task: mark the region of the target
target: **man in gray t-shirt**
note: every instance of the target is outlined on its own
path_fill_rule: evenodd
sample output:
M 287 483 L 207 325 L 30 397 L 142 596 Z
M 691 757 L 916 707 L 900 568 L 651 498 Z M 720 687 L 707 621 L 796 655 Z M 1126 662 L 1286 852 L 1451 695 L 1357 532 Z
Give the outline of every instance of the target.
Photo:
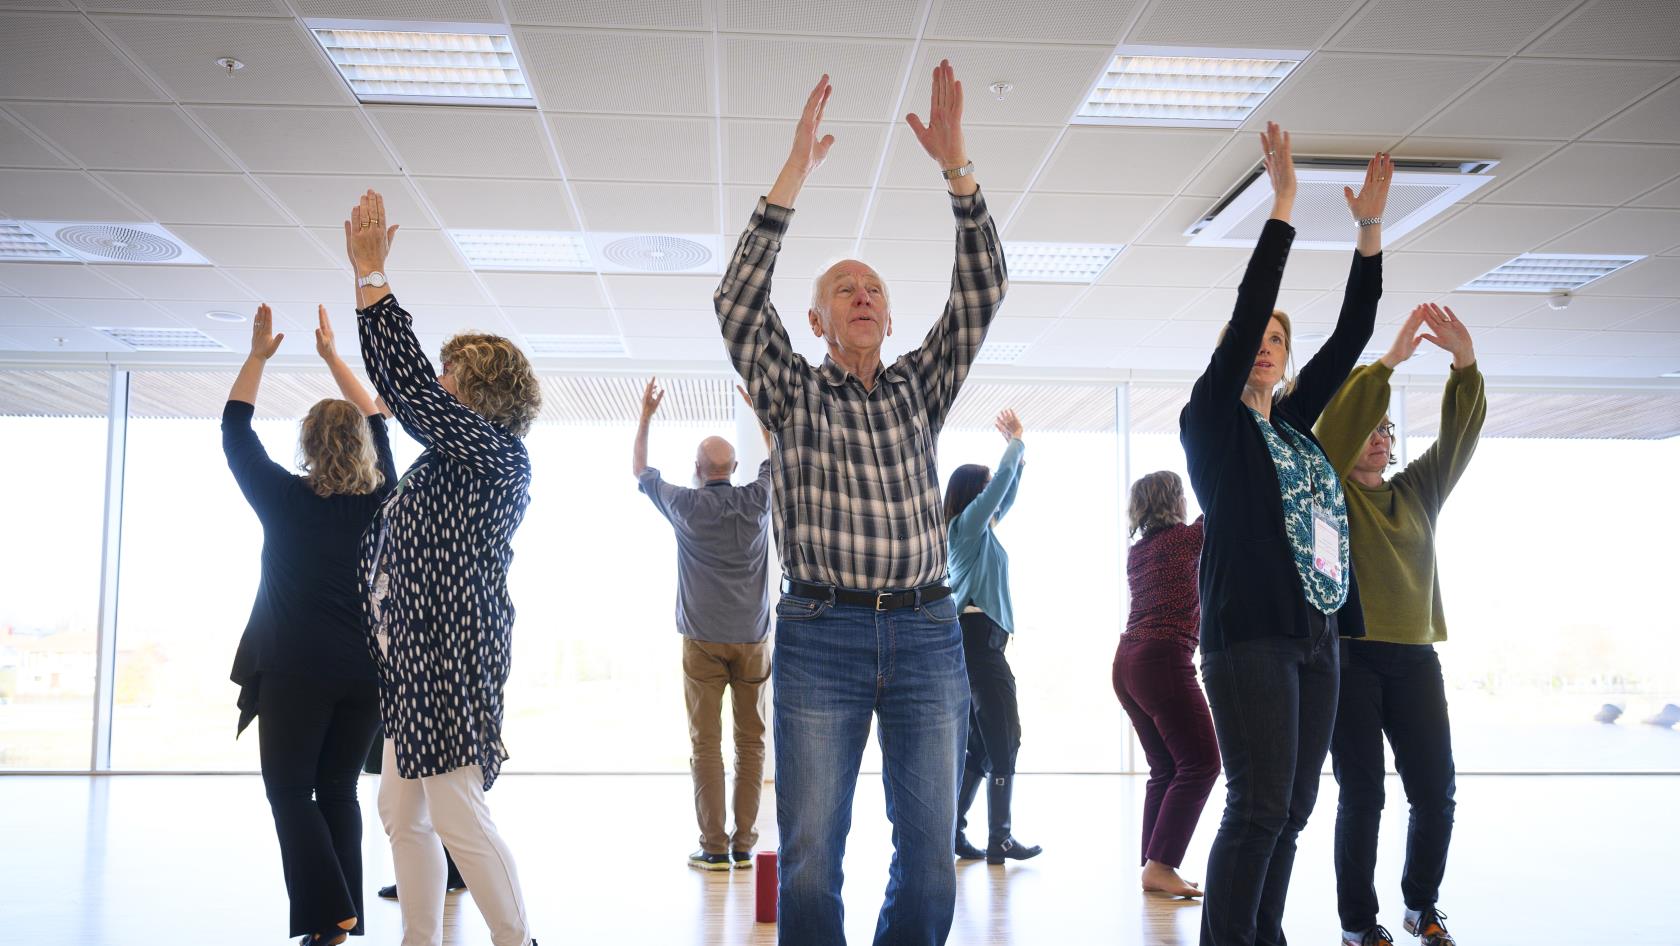
M 770 675 L 769 626 L 769 521 L 772 465 L 765 459 L 754 482 L 737 488 L 730 483 L 737 464 L 733 445 L 718 436 L 704 439 L 697 450 L 693 488 L 671 485 L 646 463 L 649 425 L 665 393 L 650 379 L 643 393 L 641 416 L 633 451 L 633 468 L 641 490 L 673 526 L 678 552 L 677 630 L 682 634 L 684 683 L 692 746 L 691 767 L 701 848 L 688 858 L 693 866 L 709 870 L 750 868 L 763 778 L 765 718 L 763 688 Z M 723 759 L 721 751 L 721 707 L 726 686 L 732 696 L 735 752 L 733 801 L 734 833 L 726 831 Z

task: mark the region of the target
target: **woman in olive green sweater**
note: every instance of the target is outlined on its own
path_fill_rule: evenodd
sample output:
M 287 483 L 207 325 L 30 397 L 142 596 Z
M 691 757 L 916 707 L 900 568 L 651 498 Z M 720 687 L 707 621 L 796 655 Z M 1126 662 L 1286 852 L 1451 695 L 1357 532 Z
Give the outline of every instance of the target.
M 1339 904 L 1344 946 L 1391 946 L 1390 933 L 1377 923 L 1377 897 L 1373 882 L 1379 822 L 1384 802 L 1384 735 L 1389 739 L 1411 810 L 1401 890 L 1407 907 L 1403 928 L 1421 938 L 1422 946 L 1454 946 L 1436 906 L 1453 823 L 1455 780 L 1444 682 L 1433 643 L 1447 639 L 1435 554 L 1436 521 L 1443 502 L 1467 466 L 1486 416 L 1486 395 L 1467 328 L 1451 311 L 1432 304 L 1418 307 L 1404 323 L 1393 346 L 1378 362 L 1355 369 L 1321 416 L 1314 431 L 1342 479 L 1347 504 L 1352 562 L 1364 601 L 1366 637 L 1343 641 L 1340 696 L 1332 744 L 1333 769 L 1341 790 L 1334 841 Z M 1450 352 L 1454 359 L 1444 395 L 1438 440 L 1421 455 L 1385 482 L 1383 473 L 1393 462 L 1393 426 L 1387 418 L 1392 373 L 1425 339 Z

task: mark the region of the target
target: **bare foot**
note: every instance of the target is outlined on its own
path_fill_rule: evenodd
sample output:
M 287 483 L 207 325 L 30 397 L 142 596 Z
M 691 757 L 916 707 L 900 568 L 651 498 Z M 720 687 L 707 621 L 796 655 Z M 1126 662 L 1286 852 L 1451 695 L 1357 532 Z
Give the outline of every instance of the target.
M 1141 874 L 1141 885 L 1144 892 L 1158 893 L 1173 897 L 1199 898 L 1205 893 L 1193 882 L 1184 880 L 1174 868 L 1153 860 L 1148 860 Z

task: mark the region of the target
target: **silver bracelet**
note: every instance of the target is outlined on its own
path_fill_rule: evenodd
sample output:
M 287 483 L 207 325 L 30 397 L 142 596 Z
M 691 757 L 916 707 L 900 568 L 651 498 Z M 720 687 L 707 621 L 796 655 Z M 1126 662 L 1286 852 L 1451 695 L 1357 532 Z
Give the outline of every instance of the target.
M 959 167 L 947 169 L 942 169 L 942 176 L 947 180 L 954 180 L 961 177 L 973 174 L 974 170 L 973 161 L 969 161 Z
M 1381 225 L 1382 221 L 1382 216 L 1374 216 L 1376 217 L 1360 218 L 1356 222 L 1360 228 L 1376 225 Z

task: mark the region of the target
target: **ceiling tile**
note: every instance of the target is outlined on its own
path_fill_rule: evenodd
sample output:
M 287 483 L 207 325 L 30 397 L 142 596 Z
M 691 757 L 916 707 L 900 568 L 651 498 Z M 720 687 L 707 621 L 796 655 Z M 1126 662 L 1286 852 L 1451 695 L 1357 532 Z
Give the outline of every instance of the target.
M 544 178 L 556 177 L 559 173 L 538 113 L 530 109 L 453 106 L 370 106 L 366 109 L 395 149 L 404 168 L 414 175 Z
M 573 0 L 560 4 L 544 0 L 509 0 L 507 5 L 513 24 L 683 30 L 710 29 L 709 5 L 701 0 L 658 0 L 654 2 L 625 3 L 620 0 Z
M 1189 130 L 1165 128 L 1131 128 L 1104 126 L 1070 127 L 1034 185 L 1035 191 L 1152 194 L 1177 194 L 1191 176 L 1232 138 L 1230 132 L 1222 130 Z
M 1143 344 L 1149 347 L 1180 348 L 1200 348 L 1211 353 L 1218 341 L 1221 332 L 1227 321 L 1193 321 L 1167 321 L 1144 340 Z
M 1352 266 L 1352 253 L 1347 251 L 1292 249 L 1288 258 L 1281 288 L 1293 290 L 1323 290 L 1340 287 L 1345 284 Z M 1209 284 L 1229 288 L 1237 287 L 1247 271 L 1246 257 L 1243 264 L 1227 270 L 1216 280 L 1210 280 Z
M 637 116 L 570 114 L 548 115 L 568 178 L 575 180 L 614 180 L 686 182 L 715 182 L 718 176 L 714 121 L 709 118 L 665 118 L 653 120 Z
M 1637 298 L 1578 296 L 1572 299 L 1566 309 L 1553 310 L 1542 299 L 1536 295 L 1534 308 L 1506 323 L 1504 327 L 1563 330 L 1593 330 L 1614 327 L 1620 330 L 1636 322 L 1642 315 L 1653 312 L 1666 304 L 1667 300 L 1656 298 Z
M 715 336 L 710 341 L 684 338 L 626 338 L 625 341 L 630 357 L 652 361 L 677 361 L 711 363 L 720 368 L 728 365 L 728 355 L 720 336 Z
M 1518 293 L 1504 294 L 1468 292 L 1440 295 L 1431 301 L 1451 310 L 1455 316 L 1471 329 L 1504 325 L 1544 304 L 1538 294 Z
M 210 260 L 220 266 L 306 269 L 333 265 L 336 261 L 300 228 L 291 227 L 275 228 L 179 225 L 171 229 Z
M 1262 156 L 1256 135 L 1248 133 L 1234 136 L 1194 178 L 1185 188 L 1185 193 L 1214 198 L 1223 196 L 1259 167 Z M 1368 158 L 1378 152 L 1391 149 L 1399 139 L 1399 135 L 1367 136 L 1348 136 L 1313 134 L 1296 134 L 1292 131 L 1292 146 L 1297 156 L 1328 156 Z
M 1540 355 L 1575 351 L 1580 344 L 1594 333 L 1585 331 L 1561 331 L 1508 327 L 1498 327 L 1477 331 L 1474 342 L 1478 354 L 1499 355 L 1505 354 Z
M 1250 251 L 1233 248 L 1207 247 L 1130 246 L 1098 281 L 1105 285 L 1132 286 L 1174 286 L 1204 289 L 1217 283 L 1220 278 L 1237 266 L 1245 265 L 1250 255 Z
M 1594 208 L 1534 206 L 1509 206 L 1482 204 L 1470 206 L 1407 242 L 1406 250 L 1445 252 L 1495 252 L 1515 254 L 1531 251 L 1548 240 L 1581 224 L 1603 212 Z
M 1640 58 L 1680 60 L 1680 42 L 1676 36 L 1673 5 L 1665 0 L 1592 0 L 1526 51 L 1530 54 L 1592 58 Z
M 1655 255 L 1680 247 L 1680 211 L 1633 209 L 1618 209 L 1610 212 L 1577 229 L 1542 246 L 1544 252 Z M 1675 294 L 1680 296 L 1680 286 L 1675 286 Z
M 6 97 L 57 100 L 159 101 L 165 97 L 102 38 L 92 24 L 78 13 L 46 13 L 0 12 L 0 86 Z
M 235 167 L 219 149 L 173 105 L 62 104 L 11 102 L 6 107 L 82 166 L 97 169 L 193 171 L 198 170 L 231 170 Z
M 606 302 L 601 293 L 598 277 L 593 274 L 507 272 L 487 272 L 478 275 L 501 306 L 548 308 L 606 308 Z
M 505 318 L 521 333 L 544 334 L 618 335 L 619 331 L 611 310 L 603 308 L 586 308 L 549 306 L 531 307 L 515 307 L 503 306 L 502 311 Z
M 1108 367 L 1152 371 L 1201 372 L 1209 364 L 1210 350 L 1203 348 L 1174 348 L 1134 347 L 1120 349 L 1109 363 Z
M 1458 99 L 1419 129 L 1420 134 L 1435 136 L 1534 138 L 1574 138 L 1673 76 L 1672 67 L 1655 64 L 1516 59 L 1505 64 L 1474 89 Z
M 354 279 L 347 269 L 319 269 L 297 270 L 273 269 L 231 269 L 228 274 L 250 288 L 260 300 L 272 303 L 289 303 L 324 304 L 335 312 L 345 309 L 353 310 L 355 298 Z
M 1498 64 L 1498 59 L 1430 57 L 1425 68 L 1416 57 L 1321 52 L 1296 69 L 1244 124 L 1247 129 L 1260 129 L 1267 120 L 1294 131 L 1399 136 L 1432 114 L 1442 103 L 1453 100 Z M 1357 108 L 1349 108 L 1350 101 L 1360 103 Z
M 871 258 L 881 258 L 879 254 L 872 252 L 870 243 L 865 243 L 861 252 L 854 252 L 854 240 L 847 239 L 801 237 L 784 237 L 776 262 L 777 283 L 812 281 L 817 273 L 825 271 L 836 262 L 859 255 Z M 732 248 L 733 244 L 726 241 L 725 246 Z
M 209 267 L 125 265 L 99 265 L 90 268 L 147 299 L 196 300 L 216 300 L 249 298 L 248 293 L 220 271 Z
M 148 302 L 137 300 L 85 299 L 56 299 L 47 304 L 56 312 L 85 327 L 178 327 L 183 324 L 176 318 Z
M 386 264 L 389 272 L 430 271 L 464 272 L 468 267 L 455 250 L 453 242 L 443 231 L 430 229 L 411 229 L 405 226 L 399 231 Z M 342 227 L 314 229 L 310 231 L 311 236 L 327 250 L 329 254 L 344 253 L 344 239 Z
M 773 121 L 724 120 L 724 156 L 726 181 L 762 188 L 761 193 L 767 193 L 785 162 L 797 121 L 790 119 Z M 872 185 L 889 124 L 830 123 L 825 117 L 824 128 L 837 139 L 824 163 L 812 176 L 809 183 L 815 186 L 842 187 L 866 187 Z
M 1193 287 L 1160 287 L 1094 286 L 1082 300 L 1065 313 L 1068 318 L 1132 319 L 1137 320 L 1165 320 L 1200 296 L 1204 290 Z
M 924 7 L 922 0 L 871 0 L 863 14 L 856 5 L 830 3 L 823 0 L 781 0 L 775 3 L 765 3 L 758 0 L 723 0 L 719 5 L 719 30 L 761 33 L 800 33 L 875 36 L 913 36 Z
M 1488 203 L 1575 204 L 1619 205 L 1672 177 L 1680 166 L 1680 146 L 1575 143 L 1567 146 L 1500 188 L 1483 200 Z
M 617 315 L 626 337 L 645 337 L 703 339 L 721 339 L 718 320 L 714 310 L 709 306 L 701 308 L 681 309 L 617 309 Z
M 598 30 L 566 30 L 520 27 L 515 30 L 542 108 L 550 111 L 647 113 L 691 116 L 714 112 L 709 35 L 699 33 L 613 32 Z M 771 70 L 760 75 L 783 75 Z
M 1155 322 L 1087 319 L 1063 320 L 1054 321 L 1015 364 L 1027 366 L 1086 367 L 1106 366 L 1121 349 L 1136 346 L 1159 325 Z
M 1619 331 L 1680 333 L 1680 303 L 1670 303 L 1625 321 L 1616 323 L 1613 327 Z M 1674 370 L 1680 370 L 1679 364 Z
M 368 189 L 376 190 L 385 199 L 388 219 L 401 227 L 430 228 L 438 224 L 422 206 L 409 183 L 400 177 L 378 176 L 256 174 L 256 180 L 273 193 L 291 214 L 307 227 L 340 229 L 363 192 Z M 342 239 L 334 245 L 342 248 Z
M 62 168 L 71 166 L 69 162 L 46 145 L 33 133 L 4 113 L 0 111 L 0 167 Z
M 1063 316 L 1071 305 L 1087 290 L 1087 286 L 1043 283 L 1029 283 L 1011 282 L 1001 310 L 1014 319 L 1044 320 Z
M 134 298 L 135 294 L 105 278 L 92 267 L 76 263 L 41 263 L 7 262 L 0 265 L 0 283 L 26 297 L 41 298 Z
M 0 212 L 13 219 L 140 222 L 146 220 L 146 216 L 120 199 L 87 174 L 77 171 L 41 170 L 0 170 Z
M 970 155 L 976 157 L 976 177 L 985 187 L 1002 191 L 1020 191 L 1028 185 L 1061 130 L 1051 127 L 970 126 L 964 123 L 965 145 Z M 938 185 L 937 168 L 906 123 L 893 125 L 891 149 L 881 181 L 882 186 L 900 188 L 921 188 Z
M 1636 104 L 1593 130 L 1586 137 L 1593 140 L 1610 140 L 1659 143 L 1680 143 L 1680 81 L 1674 81 L 1663 89 Z
M 389 174 L 398 170 L 383 147 L 374 137 L 356 109 L 261 106 L 195 106 L 188 109 L 252 171 L 334 174 Z
M 1468 197 L 1468 202 L 1482 202 L 1504 184 L 1563 146 L 1563 141 L 1523 141 L 1506 139 L 1438 138 L 1411 136 L 1391 149 L 1393 156 L 1400 158 L 1477 160 L 1491 160 L 1499 162 L 1486 173 L 1495 180 Z
M 355 102 L 348 88 L 303 26 L 294 19 L 259 19 L 243 17 L 121 16 L 99 16 L 95 21 L 123 45 L 165 86 L 175 100 L 184 102 L 250 103 L 343 105 Z M 227 55 L 239 60 L 245 65 L 231 75 L 216 62 Z
M 1080 195 L 1031 193 L 1022 201 L 1019 210 L 1004 230 L 1006 240 L 1087 243 L 1130 243 L 1168 202 L 1168 198 L 1112 195 Z
M 23 326 L 8 326 L 5 330 L 6 340 L 18 346 L 16 350 L 65 353 L 80 352 L 100 352 L 125 353 L 133 351 L 130 347 L 103 334 L 90 329 L 71 326 L 53 327 Z
M 799 236 L 784 238 L 783 254 L 785 259 L 789 240 L 805 238 L 827 238 L 823 242 L 832 242 L 834 238 L 843 238 L 848 244 L 858 234 L 869 191 L 862 188 L 838 188 L 808 187 L 801 190 L 790 231 Z M 762 188 L 737 186 L 726 188 L 723 226 L 728 227 L 749 218 L 763 192 Z M 734 246 L 735 236 L 723 241 L 726 247 Z
M 557 181 L 435 178 L 418 178 L 417 183 L 439 215 L 443 226 L 454 229 L 522 229 L 567 231 L 577 229 L 578 224 L 562 184 Z
M 586 228 L 595 231 L 663 233 L 717 233 L 719 228 L 716 187 L 703 185 L 612 182 L 574 182 L 572 186 Z
M 182 14 L 212 14 L 230 16 L 256 16 L 281 17 L 289 14 L 284 0 L 89 0 L 81 5 L 91 13 L 159 13 Z
M 485 23 L 504 22 L 500 4 L 487 0 L 292 0 L 300 14 L 305 17 L 350 18 L 366 21 L 397 21 Z
M 1327 48 L 1407 52 L 1426 50 L 1435 53 L 1477 53 L 1511 56 L 1580 0 L 1528 0 L 1500 4 L 1496 8 L 1487 4 L 1467 4 L 1454 0 L 1374 0 L 1337 33 Z
M 955 255 L 954 240 L 915 240 L 871 239 L 863 242 L 857 255 L 862 261 L 874 268 L 886 283 L 890 298 L 896 307 L 901 294 L 898 287 L 906 282 L 937 282 L 948 289 Z
M 68 319 L 32 301 L 13 296 L 0 296 L 0 326 L 49 326 L 70 324 Z M 0 266 L 0 278 L 4 277 L 5 269 Z
M 1641 196 L 1632 203 L 1638 206 L 1680 209 L 1680 178 Z
M 1446 293 L 1508 261 L 1511 256 L 1504 254 L 1469 253 L 1428 253 L 1410 250 L 1384 253 L 1383 268 L 1383 284 L 1385 293 L 1390 290 Z
M 825 108 L 824 121 L 891 121 L 911 43 L 892 40 L 816 39 L 727 34 L 719 38 L 722 64 L 722 111 L 727 117 L 798 119 L 811 89 L 825 71 L 835 90 Z M 979 122 L 984 119 L 969 115 L 965 107 L 965 120 Z M 694 112 L 710 112 L 710 103 Z M 765 81 L 767 76 L 783 77 L 775 81 Z
M 146 212 L 146 218 L 166 224 L 183 223 L 212 223 L 236 225 L 282 226 L 292 221 L 244 175 L 131 172 L 101 172 L 94 175 Z
M 864 234 L 871 238 L 910 240 L 942 241 L 954 246 L 956 227 L 949 192 L 941 188 L 926 187 L 919 189 L 877 189 Z M 988 210 L 994 222 L 1001 227 L 1021 195 L 1014 193 L 983 191 Z
M 1583 288 L 1582 292 L 1595 295 L 1649 296 L 1662 296 L 1672 298 L 1680 294 L 1680 258 L 1664 257 L 1654 257 L 1637 262 L 1609 276 L 1600 279 Z
M 1020 42 L 1101 43 L 1110 46 L 1117 44 L 1122 30 L 1142 2 L 1138 0 L 1059 0 L 1053 3 L 998 3 L 993 0 L 944 0 L 934 6 L 934 13 L 923 33 L 927 39 L 981 40 L 986 42 L 1002 36 Z
M 438 334 L 448 336 L 464 333 L 474 333 L 507 336 L 513 331 L 512 327 L 502 316 L 496 306 L 450 305 L 431 305 L 427 304 L 408 309 L 413 320 L 414 329 L 417 334 Z
M 214 328 L 224 331 L 243 332 L 249 346 L 250 322 L 256 311 L 258 303 L 241 297 L 231 297 L 211 300 L 153 300 L 152 304 L 168 313 L 176 320 L 188 326 L 207 331 Z M 302 303 L 288 305 L 270 303 L 275 328 L 301 340 L 305 330 L 312 331 L 316 323 L 315 309 Z M 244 323 L 223 323 L 207 318 L 206 313 L 211 311 L 230 312 L 246 317 Z M 350 357 L 352 352 L 344 351 L 345 357 Z
M 471 273 L 429 272 L 403 272 L 393 276 L 391 281 L 393 292 L 400 293 L 398 298 L 408 300 L 404 307 L 414 311 L 429 306 L 485 306 L 494 304 L 479 287 L 478 282 Z
M 608 275 L 605 279 L 614 304 L 620 308 L 636 309 L 659 308 L 689 309 L 699 305 L 707 305 L 718 284 L 717 276 L 679 275 Z
M 931 75 L 942 59 L 949 59 L 965 90 L 963 125 L 976 124 L 1064 126 L 1072 118 L 1104 66 L 1112 59 L 1113 46 L 1105 41 L 1103 45 L 1061 46 L 1005 45 L 925 42 L 918 57 L 901 111 L 927 119 L 931 93 Z M 1001 100 L 989 93 L 988 86 L 1001 81 L 1015 86 Z
M 1230 0 L 1184 0 L 1169 4 L 1153 4 L 1125 40 L 1133 44 L 1201 47 L 1205 46 L 1277 49 L 1316 49 L 1349 14 L 1363 4 L 1357 0 L 1256 0 L 1247 3 Z

